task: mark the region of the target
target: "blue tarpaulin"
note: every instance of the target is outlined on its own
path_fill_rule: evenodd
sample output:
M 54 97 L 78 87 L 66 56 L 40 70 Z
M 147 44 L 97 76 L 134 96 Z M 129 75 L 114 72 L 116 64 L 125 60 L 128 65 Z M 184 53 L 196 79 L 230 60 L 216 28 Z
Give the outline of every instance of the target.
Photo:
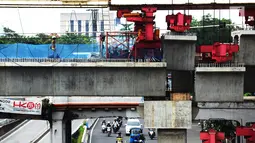
M 54 53 L 50 48 L 51 44 L 44 44 L 40 45 L 26 44 L 16 43 L 18 44 L 0 44 L 0 58 L 47 58 L 53 55 L 54 55 L 55 58 L 57 54 L 59 57 L 64 59 L 67 58 L 88 58 L 91 54 L 92 53 L 98 53 L 99 51 L 99 45 L 97 44 L 56 44 L 56 50 Z

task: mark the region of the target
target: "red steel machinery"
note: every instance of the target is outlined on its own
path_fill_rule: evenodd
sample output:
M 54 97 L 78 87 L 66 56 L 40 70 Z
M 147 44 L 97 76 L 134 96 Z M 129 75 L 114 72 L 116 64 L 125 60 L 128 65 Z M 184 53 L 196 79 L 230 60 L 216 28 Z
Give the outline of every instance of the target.
M 215 45 L 203 45 L 199 47 L 199 53 L 202 53 L 202 60 L 205 61 L 210 61 L 218 63 L 229 62 L 227 61 L 232 61 L 233 53 L 234 53 L 238 52 L 239 48 L 239 46 L 235 44 L 226 43 L 228 44 L 226 44 L 217 42 L 213 44 Z
M 224 132 L 217 132 L 216 130 L 212 129 L 211 129 L 207 132 L 200 132 L 200 141 L 201 139 L 203 143 L 223 143 L 221 142 L 225 139 L 225 135 Z
M 249 126 L 241 126 L 236 128 L 236 135 L 239 136 L 244 136 L 245 140 L 246 138 L 246 143 L 255 143 L 255 123 L 253 123 Z
M 137 32 L 137 36 L 136 41 L 130 53 L 135 59 L 145 59 L 146 55 L 148 57 L 156 57 L 160 59 L 161 55 L 161 43 L 159 35 L 159 29 L 154 29 L 154 23 L 155 25 L 154 18 L 155 18 L 153 14 L 157 11 L 157 8 L 152 6 L 146 6 L 141 8 L 142 13 L 130 13 L 133 11 L 126 9 L 117 11 L 117 16 L 118 18 L 125 17 L 127 21 L 135 23 L 134 32 Z
M 177 15 L 171 14 L 173 15 L 167 15 L 166 18 L 167 26 L 167 30 L 170 30 L 175 32 L 182 33 L 190 29 L 190 25 L 192 20 L 192 16 L 191 15 L 187 15 L 179 13 L 175 14 Z

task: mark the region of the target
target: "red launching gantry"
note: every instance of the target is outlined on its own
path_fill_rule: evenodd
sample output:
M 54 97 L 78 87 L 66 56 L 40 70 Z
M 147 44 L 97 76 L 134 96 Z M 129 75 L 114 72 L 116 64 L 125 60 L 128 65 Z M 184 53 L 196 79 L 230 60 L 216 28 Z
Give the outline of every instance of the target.
M 230 43 L 224 44 L 217 42 L 213 45 L 203 45 L 199 47 L 199 53 L 202 53 L 202 60 L 205 61 L 213 61 L 217 63 L 227 62 L 232 60 L 233 53 L 238 52 L 239 48 L 239 46 L 234 44 L 228 44 Z
M 146 6 L 148 7 L 144 7 L 141 9 L 142 13 L 130 13 L 133 11 L 128 9 L 122 10 L 118 10 L 117 12 L 117 16 L 118 18 L 125 17 L 127 21 L 135 23 L 134 32 L 137 32 L 138 34 L 136 41 L 133 47 L 132 48 L 132 52 L 129 53 L 136 59 L 144 59 L 146 55 L 150 54 L 151 57 L 160 57 L 161 53 L 160 51 L 161 45 L 161 43 L 159 35 L 159 29 L 154 29 L 154 23 L 155 25 L 154 18 L 156 18 L 152 15 L 157 11 L 157 8 L 152 6 Z
M 244 136 L 245 140 L 246 138 L 246 143 L 255 143 L 255 123 L 254 123 L 250 126 L 242 127 L 244 126 L 238 127 L 236 129 L 236 135 L 239 136 Z
M 190 29 L 190 25 L 192 20 L 192 16 L 191 15 L 187 15 L 179 13 L 175 14 L 177 15 L 168 15 L 166 16 L 166 20 L 168 27 L 167 25 L 167 30 L 170 30 L 176 32 L 182 33 Z
M 200 140 L 204 141 L 202 142 L 205 143 L 222 143 L 222 142 L 225 138 L 225 134 L 222 132 L 218 132 L 213 129 L 211 129 L 207 132 L 200 132 Z

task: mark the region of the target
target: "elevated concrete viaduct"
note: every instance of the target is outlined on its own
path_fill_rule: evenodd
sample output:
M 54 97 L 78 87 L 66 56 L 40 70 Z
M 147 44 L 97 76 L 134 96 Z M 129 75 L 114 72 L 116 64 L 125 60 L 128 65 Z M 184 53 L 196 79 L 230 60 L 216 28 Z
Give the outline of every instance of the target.
M 162 62 L 155 63 L 145 62 L 142 63 L 128 62 L 64 62 L 60 63 L 56 62 L 20 62 L 0 62 L 0 85 L 0 96 L 73 96 L 148 96 L 165 96 L 166 63 Z

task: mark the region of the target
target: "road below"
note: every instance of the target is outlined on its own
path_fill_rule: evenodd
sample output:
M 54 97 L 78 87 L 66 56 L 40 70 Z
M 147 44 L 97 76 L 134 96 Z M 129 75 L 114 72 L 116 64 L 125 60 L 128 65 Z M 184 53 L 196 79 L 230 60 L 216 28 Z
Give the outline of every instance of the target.
M 81 119 L 77 120 L 73 120 L 72 123 L 72 133 L 76 131 L 77 130 L 79 126 L 81 126 L 84 120 L 85 119 Z M 40 143 L 50 143 L 51 142 L 50 139 L 50 132 L 44 136 L 39 142 Z
M 3 140 L 2 139 L 1 143 L 28 143 L 38 136 L 39 134 L 45 130 L 46 130 L 48 122 L 39 120 L 32 120 L 27 123 L 14 132 Z
M 17 130 L 0 142 L 3 143 L 28 143 L 33 140 L 37 137 L 49 127 L 49 123 L 47 121 L 37 120 L 32 120 L 30 121 Z M 80 119 L 82 120 L 73 120 L 72 123 L 72 128 L 73 132 L 83 123 L 84 119 Z M 50 143 L 50 132 L 44 136 L 39 143 Z
M 92 142 L 90 143 L 112 143 L 116 142 L 116 138 L 117 134 L 112 133 L 111 137 L 108 137 L 106 133 L 102 133 L 101 129 L 101 125 L 102 119 L 100 119 L 96 125 L 93 131 L 92 136 Z M 188 137 L 187 142 L 190 143 L 200 143 L 199 136 L 200 129 L 197 124 L 198 123 L 193 123 L 192 125 L 192 129 L 190 129 L 187 131 Z M 125 129 L 124 125 L 126 124 L 126 120 L 123 120 L 123 125 L 120 130 L 120 131 L 124 137 L 124 141 L 126 141 L 126 143 L 129 143 L 129 136 L 128 138 L 125 134 Z M 153 140 L 150 139 L 148 135 L 148 130 L 146 129 L 144 129 L 144 134 L 146 139 L 146 143 L 157 143 L 157 138 Z M 141 123 L 144 124 L 143 120 L 140 120 Z M 113 121 L 113 119 L 109 119 L 109 121 Z M 105 120 L 108 121 L 108 119 Z

